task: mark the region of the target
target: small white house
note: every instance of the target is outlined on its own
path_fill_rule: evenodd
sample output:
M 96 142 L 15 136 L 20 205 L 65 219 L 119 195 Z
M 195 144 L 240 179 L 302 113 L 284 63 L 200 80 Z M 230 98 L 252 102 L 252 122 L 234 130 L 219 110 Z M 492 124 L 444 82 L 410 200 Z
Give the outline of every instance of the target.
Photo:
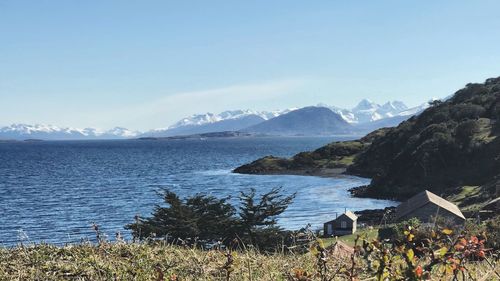
M 347 235 L 355 233 L 357 229 L 357 216 L 350 211 L 346 211 L 345 213 L 339 216 L 335 219 L 331 221 L 324 223 L 324 237 L 338 236 Z

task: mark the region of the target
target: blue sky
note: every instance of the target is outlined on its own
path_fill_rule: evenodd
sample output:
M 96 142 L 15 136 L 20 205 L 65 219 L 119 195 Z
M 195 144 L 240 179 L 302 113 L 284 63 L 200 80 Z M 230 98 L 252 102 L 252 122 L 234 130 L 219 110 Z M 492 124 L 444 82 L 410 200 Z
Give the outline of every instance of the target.
M 410 105 L 417 105 L 433 97 L 445 97 L 470 82 L 481 82 L 490 77 L 500 76 L 500 1 L 293 1 L 289 0 L 221 1 L 142 1 L 0 0 L 0 126 L 15 123 L 47 123 L 62 126 L 109 128 L 119 126 L 142 130 L 166 126 L 187 115 L 203 112 L 216 112 L 228 109 L 247 109 L 268 110 L 325 103 L 350 108 L 364 97 L 379 102 L 398 99 Z

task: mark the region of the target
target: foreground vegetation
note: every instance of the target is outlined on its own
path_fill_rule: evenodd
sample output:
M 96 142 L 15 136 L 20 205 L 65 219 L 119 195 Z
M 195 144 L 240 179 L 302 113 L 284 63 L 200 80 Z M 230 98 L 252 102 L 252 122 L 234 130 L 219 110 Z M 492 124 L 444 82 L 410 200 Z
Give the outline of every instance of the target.
M 354 247 L 356 242 L 356 239 L 358 239 L 358 237 L 362 237 L 368 241 L 372 241 L 378 238 L 378 234 L 379 228 L 375 227 L 377 228 L 369 228 L 361 229 L 357 232 L 353 234 L 343 236 L 334 238 L 326 238 L 322 239 L 325 246 L 329 246 L 335 244 L 336 241 L 340 241 L 344 243 L 349 246 Z
M 158 243 L 154 244 L 138 243 L 127 244 L 123 243 L 106 243 L 98 246 L 89 244 L 85 244 L 62 247 L 47 245 L 41 245 L 0 250 L 0 280 L 170 280 L 227 280 L 228 272 L 231 280 L 284 280 L 283 273 L 298 268 L 313 270 L 314 263 L 308 256 L 277 255 L 264 255 L 252 250 L 244 251 L 232 254 L 232 262 L 228 264 L 227 252 L 221 251 L 204 251 L 197 249 Z
M 159 241 L 152 240 L 140 243 L 127 243 L 120 241 L 113 243 L 102 241 L 98 245 L 87 243 L 59 247 L 45 244 L 25 246 L 21 245 L 12 249 L 0 248 L 0 280 L 210 280 L 285 280 L 289 281 L 364 280 L 500 280 L 500 264 L 498 260 L 498 252 L 485 248 L 482 236 L 470 236 L 460 233 L 454 234 L 452 229 L 443 229 L 423 232 L 415 228 L 407 227 L 400 234 L 401 240 L 385 243 L 362 235 L 355 238 L 353 254 L 336 249 L 335 244 L 326 247 L 321 240 L 313 241 L 305 252 L 300 248 L 280 248 L 273 253 L 265 253 L 238 243 L 234 248 L 224 249 L 202 250 L 196 247 L 174 245 Z

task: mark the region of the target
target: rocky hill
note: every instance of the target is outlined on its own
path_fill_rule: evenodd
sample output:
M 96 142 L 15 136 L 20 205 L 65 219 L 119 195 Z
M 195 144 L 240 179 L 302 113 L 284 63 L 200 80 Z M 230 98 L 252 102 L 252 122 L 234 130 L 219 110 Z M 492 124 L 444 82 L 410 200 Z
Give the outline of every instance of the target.
M 490 78 L 481 84 L 469 84 L 444 102 L 436 101 L 420 115 L 413 117 L 396 127 L 378 130 L 357 141 L 333 143 L 312 152 L 300 153 L 290 159 L 264 158 L 236 169 L 235 172 L 246 173 L 272 173 L 277 170 L 285 174 L 287 170 L 316 171 L 310 174 L 320 174 L 322 169 L 336 167 L 345 168 L 347 174 L 373 178 L 372 183 L 368 186 L 354 191 L 359 196 L 399 199 L 405 199 L 425 189 L 444 196 L 456 196 L 464 193 L 464 187 L 473 187 L 477 196 L 485 200 L 494 196 L 500 183 L 500 121 L 500 78 Z
M 353 163 L 355 156 L 363 151 L 376 139 L 384 135 L 387 129 L 380 129 L 358 140 L 337 142 L 331 143 L 316 150 L 311 152 L 302 152 L 288 159 L 271 156 L 267 156 L 245 165 L 239 167 L 234 170 L 235 173 L 250 174 L 291 174 L 306 175 L 327 176 L 339 174 L 345 172 L 348 167 Z

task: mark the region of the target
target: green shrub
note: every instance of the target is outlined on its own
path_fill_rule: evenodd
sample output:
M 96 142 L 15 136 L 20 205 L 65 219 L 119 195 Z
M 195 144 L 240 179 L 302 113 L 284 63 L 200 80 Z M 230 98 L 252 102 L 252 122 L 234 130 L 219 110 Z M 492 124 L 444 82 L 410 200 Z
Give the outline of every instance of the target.
M 156 206 L 152 217 L 146 218 L 136 217 L 136 222 L 124 226 L 128 229 L 132 230 L 134 238 L 141 240 L 151 238 L 163 237 L 169 241 L 220 241 L 228 245 L 236 238 L 242 243 L 255 246 L 262 250 L 274 250 L 279 242 L 285 241 L 289 233 L 277 226 L 276 217 L 285 211 L 296 195 L 285 196 L 281 194 L 281 188 L 275 188 L 268 192 L 258 196 L 254 188 L 247 192 L 241 192 L 239 196 L 240 203 L 237 212 L 235 207 L 228 203 L 228 198 L 220 199 L 202 194 L 198 194 L 182 199 L 173 192 L 166 190 L 162 196 L 167 206 Z
M 379 229 L 378 236 L 380 240 L 389 240 L 393 242 L 396 241 L 401 241 L 405 238 L 403 233 L 405 229 L 409 227 L 412 228 L 416 228 L 420 227 L 421 223 L 419 219 L 415 218 L 411 218 L 411 219 L 389 226 L 391 227 L 381 228 Z

